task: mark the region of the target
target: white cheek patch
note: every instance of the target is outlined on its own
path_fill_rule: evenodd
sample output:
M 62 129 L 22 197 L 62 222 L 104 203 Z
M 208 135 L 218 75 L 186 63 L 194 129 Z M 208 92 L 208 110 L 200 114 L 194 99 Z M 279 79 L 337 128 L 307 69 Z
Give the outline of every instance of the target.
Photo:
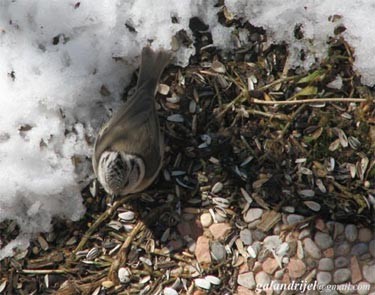
M 101 156 L 98 165 L 98 180 L 109 194 L 118 194 L 125 195 L 133 192 L 137 190 L 137 188 L 143 179 L 145 174 L 145 166 L 143 160 L 135 155 L 127 154 L 124 152 L 113 152 L 105 151 Z M 121 159 L 118 159 L 120 155 Z

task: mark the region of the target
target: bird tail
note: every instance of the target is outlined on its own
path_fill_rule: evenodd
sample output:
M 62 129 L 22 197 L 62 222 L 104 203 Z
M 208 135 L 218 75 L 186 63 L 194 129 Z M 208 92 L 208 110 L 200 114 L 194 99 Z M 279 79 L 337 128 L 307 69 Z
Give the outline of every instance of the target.
M 142 51 L 140 71 L 137 84 L 137 88 L 146 86 L 150 89 L 152 89 L 154 94 L 156 92 L 161 75 L 166 66 L 170 63 L 171 59 L 171 54 L 168 52 L 163 50 L 157 51 L 152 50 L 149 46 L 145 46 Z

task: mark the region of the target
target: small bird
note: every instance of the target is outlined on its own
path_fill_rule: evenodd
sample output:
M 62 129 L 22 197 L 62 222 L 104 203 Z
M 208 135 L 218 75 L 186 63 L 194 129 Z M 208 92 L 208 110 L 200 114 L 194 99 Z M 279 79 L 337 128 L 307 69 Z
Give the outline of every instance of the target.
M 144 190 L 154 181 L 160 170 L 162 163 L 164 150 L 163 141 L 154 99 L 162 72 L 166 66 L 170 63 L 171 57 L 170 53 L 162 50 L 154 51 L 149 47 L 144 47 L 142 51 L 140 70 L 135 93 L 111 118 L 101 129 L 95 142 L 94 153 L 92 161 L 95 174 L 107 193 L 114 195 L 126 195 Z

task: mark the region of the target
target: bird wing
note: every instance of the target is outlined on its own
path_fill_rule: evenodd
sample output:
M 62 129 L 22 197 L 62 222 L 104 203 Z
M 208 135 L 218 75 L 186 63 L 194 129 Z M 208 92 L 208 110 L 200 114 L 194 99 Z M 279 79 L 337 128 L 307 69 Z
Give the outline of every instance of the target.
M 130 154 L 138 155 L 142 155 L 143 159 L 147 168 L 146 171 L 151 173 L 158 167 L 152 167 L 152 163 L 156 163 L 159 161 L 147 161 L 152 157 L 160 157 L 160 135 L 158 119 L 155 108 L 153 94 L 148 93 L 140 88 L 135 94 L 111 119 L 103 128 L 97 138 L 95 150 L 95 161 L 99 161 L 99 157 L 105 150 L 120 151 L 124 151 Z

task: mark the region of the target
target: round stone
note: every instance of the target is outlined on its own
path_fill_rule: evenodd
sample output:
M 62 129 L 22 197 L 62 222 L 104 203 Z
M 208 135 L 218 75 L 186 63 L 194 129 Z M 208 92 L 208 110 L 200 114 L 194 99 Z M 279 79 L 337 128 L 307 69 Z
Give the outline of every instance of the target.
M 349 269 L 345 268 L 341 268 L 336 270 L 333 275 L 333 281 L 337 284 L 343 283 L 349 280 L 351 276 L 351 271 Z
M 358 283 L 357 288 L 358 295 L 365 295 L 369 294 L 369 293 L 371 287 L 371 285 L 367 282 L 361 281 L 363 282 Z
M 369 251 L 373 258 L 374 257 L 375 259 L 375 240 L 371 240 L 369 244 Z
M 279 270 L 275 272 L 274 277 L 279 280 L 280 278 L 281 280 L 284 274 L 284 270 Z
M 343 268 L 348 266 L 349 265 L 349 261 L 347 257 L 341 256 L 339 257 L 337 257 L 334 262 L 335 266 L 335 268 Z
M 253 222 L 255 220 L 260 219 L 260 218 L 263 214 L 263 210 L 259 208 L 250 208 L 246 213 L 244 217 L 244 221 L 248 223 Z
M 317 245 L 320 249 L 324 250 L 332 246 L 333 244 L 333 240 L 331 236 L 329 234 L 321 232 L 317 232 L 315 235 L 315 236 L 314 240 Z
M 291 279 L 296 279 L 301 277 L 306 271 L 306 267 L 305 263 L 301 260 L 293 258 L 291 258 L 289 262 L 287 267 L 289 275 Z
M 317 245 L 314 242 L 311 238 L 307 238 L 303 241 L 305 252 L 313 258 L 318 259 L 322 258 L 321 257 L 321 251 Z
M 255 276 L 255 280 L 257 285 L 262 285 L 264 286 L 270 283 L 271 280 L 269 275 L 265 272 L 263 271 L 258 272 Z
M 346 239 L 350 242 L 354 242 L 357 239 L 358 235 L 358 231 L 357 227 L 353 224 L 348 224 L 345 228 L 345 235 Z
M 372 229 L 366 228 L 361 228 L 358 233 L 358 238 L 360 242 L 368 242 L 372 239 L 373 235 L 372 231 L 370 230 Z
M 364 265 L 363 268 L 363 275 L 366 280 L 371 284 L 375 284 L 375 264 L 371 265 Z
M 321 258 L 319 262 L 318 269 L 322 271 L 332 271 L 334 268 L 334 263 L 332 259 L 333 258 Z
M 203 227 L 209 227 L 212 223 L 212 217 L 210 213 L 203 213 L 200 217 L 200 221 Z
M 240 231 L 240 237 L 241 241 L 245 244 L 244 245 L 248 246 L 248 245 L 252 244 L 252 232 L 248 229 L 246 228 Z
M 287 217 L 287 223 L 290 225 L 292 225 L 300 222 L 304 220 L 304 216 L 296 214 L 289 214 Z
M 213 259 L 219 262 L 224 261 L 226 257 L 226 251 L 224 245 L 217 241 L 213 241 L 211 244 L 211 254 Z
M 244 272 L 246 273 L 239 274 L 237 278 L 237 283 L 242 286 L 249 289 L 254 289 L 256 285 L 253 272 Z
M 363 242 L 354 245 L 351 250 L 351 255 L 356 256 L 360 256 L 368 252 L 369 248 L 368 249 L 368 244 Z
M 299 240 L 303 240 L 304 238 L 309 237 L 311 233 L 309 229 L 303 229 L 300 233 L 298 237 Z
M 318 271 L 316 278 L 319 285 L 324 286 L 325 286 L 331 282 L 332 278 L 332 276 L 330 272 L 320 271 L 319 273 Z
M 344 241 L 335 248 L 335 255 L 338 256 L 344 256 L 350 253 L 351 246 L 348 242 Z

